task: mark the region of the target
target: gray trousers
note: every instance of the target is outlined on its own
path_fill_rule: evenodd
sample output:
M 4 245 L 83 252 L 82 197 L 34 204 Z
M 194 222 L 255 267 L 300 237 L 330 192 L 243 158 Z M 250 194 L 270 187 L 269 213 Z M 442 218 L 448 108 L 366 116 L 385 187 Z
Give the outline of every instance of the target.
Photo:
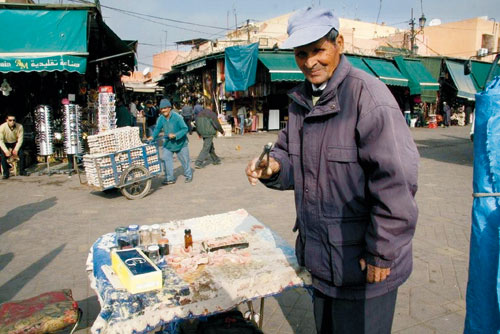
M 218 163 L 220 162 L 220 158 L 216 155 L 214 146 L 213 141 L 214 136 L 209 136 L 211 137 L 203 137 L 203 146 L 195 162 L 196 167 L 197 166 L 203 166 L 204 163 L 207 158 L 210 157 L 212 161 L 212 163 Z
M 339 299 L 327 296 L 315 289 L 313 305 L 317 332 L 319 334 L 390 334 L 394 315 L 397 293 L 397 289 L 380 296 L 368 299 L 355 300 Z

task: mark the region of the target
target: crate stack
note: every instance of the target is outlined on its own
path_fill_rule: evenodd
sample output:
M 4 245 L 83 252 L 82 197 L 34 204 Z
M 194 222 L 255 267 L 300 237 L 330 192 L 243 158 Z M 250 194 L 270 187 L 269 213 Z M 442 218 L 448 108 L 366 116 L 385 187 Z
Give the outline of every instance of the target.
M 81 106 L 73 104 L 69 104 L 67 105 L 63 105 L 64 135 L 64 149 L 66 154 L 81 154 L 83 151 L 82 137 L 81 124 L 81 115 L 82 117 Z
M 111 92 L 100 92 L 98 100 L 99 103 L 98 108 L 98 125 L 99 133 L 114 129 L 116 129 L 115 94 Z
M 156 146 L 143 144 L 140 139 L 138 127 L 124 127 L 104 132 L 88 137 L 88 142 L 90 154 L 84 156 L 83 161 L 89 185 L 107 188 L 117 186 L 114 176 L 113 167 L 111 156 L 114 157 L 116 172 L 119 180 L 122 173 L 132 165 L 145 166 L 143 151 L 145 149 L 150 172 L 160 172 L 160 167 Z
M 34 115 L 35 115 L 36 138 L 36 142 L 38 149 L 39 155 L 44 156 L 48 156 L 53 154 L 53 137 L 52 130 L 51 107 L 44 105 L 40 105 L 36 107 Z

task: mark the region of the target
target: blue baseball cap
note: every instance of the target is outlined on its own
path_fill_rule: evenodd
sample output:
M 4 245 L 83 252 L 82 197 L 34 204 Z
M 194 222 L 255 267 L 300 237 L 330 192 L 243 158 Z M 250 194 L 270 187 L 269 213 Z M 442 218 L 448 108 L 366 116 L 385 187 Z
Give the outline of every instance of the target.
M 172 107 L 171 102 L 167 99 L 163 99 L 160 101 L 159 108 L 160 109 L 166 108 L 168 107 Z
M 289 18 L 287 30 L 288 35 L 288 39 L 284 41 L 280 48 L 285 49 L 289 49 L 309 44 L 318 40 L 325 36 L 332 28 L 339 32 L 339 22 L 338 17 L 335 16 L 331 10 L 319 8 L 310 8 L 301 9 L 296 12 Z

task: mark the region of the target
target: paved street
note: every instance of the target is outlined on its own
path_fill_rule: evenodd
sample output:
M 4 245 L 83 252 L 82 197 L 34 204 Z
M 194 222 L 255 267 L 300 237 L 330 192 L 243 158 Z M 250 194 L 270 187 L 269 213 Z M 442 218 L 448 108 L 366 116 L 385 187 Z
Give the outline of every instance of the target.
M 222 158 L 222 165 L 196 170 L 192 184 L 185 184 L 181 169 L 177 168 L 178 179 L 175 185 L 161 186 L 161 179 L 154 180 L 151 194 L 141 200 L 129 201 L 118 192 L 96 192 L 79 184 L 77 177 L 64 175 L 19 177 L 0 181 L 0 302 L 27 298 L 54 289 L 71 288 L 84 313 L 84 320 L 78 333 L 90 332 L 90 328 L 99 311 L 99 305 L 94 293 L 90 288 L 85 267 L 88 251 L 93 243 L 100 235 L 113 231 L 116 226 L 132 224 L 150 224 L 220 213 L 243 208 L 273 229 L 293 245 L 295 237 L 292 228 L 295 217 L 292 192 L 271 191 L 260 185 L 250 188 L 244 174 L 244 168 L 251 157 L 259 154 L 264 144 L 275 140 L 277 133 L 273 131 L 215 140 L 216 150 Z M 414 271 L 409 281 L 400 288 L 393 331 L 399 334 L 462 333 L 465 313 L 465 297 L 467 276 L 472 183 L 472 144 L 468 138 L 469 128 L 452 127 L 435 129 L 411 129 L 421 155 L 418 200 L 420 212 L 414 243 Z M 269 334 L 278 333 L 314 333 L 311 299 L 305 290 L 296 290 L 266 300 L 264 332 Z M 200 150 L 202 141 L 193 135 L 190 139 L 191 158 L 195 158 Z

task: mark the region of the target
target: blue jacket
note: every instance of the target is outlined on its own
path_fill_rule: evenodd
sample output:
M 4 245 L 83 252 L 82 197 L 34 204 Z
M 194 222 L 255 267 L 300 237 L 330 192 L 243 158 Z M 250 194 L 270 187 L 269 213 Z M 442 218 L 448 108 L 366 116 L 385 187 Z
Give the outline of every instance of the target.
M 286 127 L 280 133 L 271 155 L 281 164 L 280 173 L 271 179 L 263 181 L 268 187 L 284 190 L 293 189 L 295 193 L 296 215 L 296 224 L 294 229 L 299 231 L 296 243 L 296 253 L 299 264 L 305 266 L 313 276 L 313 285 L 323 293 L 336 298 L 359 299 L 375 297 L 395 289 L 409 277 L 412 269 L 412 239 L 417 221 L 418 211 L 414 197 L 417 190 L 418 154 L 415 144 L 394 97 L 384 84 L 371 75 L 352 67 L 345 56 L 341 56 L 341 61 L 316 104 L 312 105 L 310 84 L 305 82 L 289 92 L 292 102 L 289 107 L 289 119 Z M 370 264 L 391 269 L 391 275 L 381 283 L 366 283 L 366 272 L 360 271 L 359 258 L 364 258 Z
M 178 152 L 184 147 L 188 145 L 188 139 L 186 135 L 188 131 L 188 128 L 183 119 L 176 111 L 172 110 L 170 114 L 168 119 L 161 115 L 159 117 L 156 124 L 153 134 L 153 139 L 156 139 L 161 131 L 163 130 L 164 134 L 164 142 L 163 146 L 168 150 L 172 152 Z M 169 139 L 168 135 L 172 133 L 176 135 L 174 139 Z

